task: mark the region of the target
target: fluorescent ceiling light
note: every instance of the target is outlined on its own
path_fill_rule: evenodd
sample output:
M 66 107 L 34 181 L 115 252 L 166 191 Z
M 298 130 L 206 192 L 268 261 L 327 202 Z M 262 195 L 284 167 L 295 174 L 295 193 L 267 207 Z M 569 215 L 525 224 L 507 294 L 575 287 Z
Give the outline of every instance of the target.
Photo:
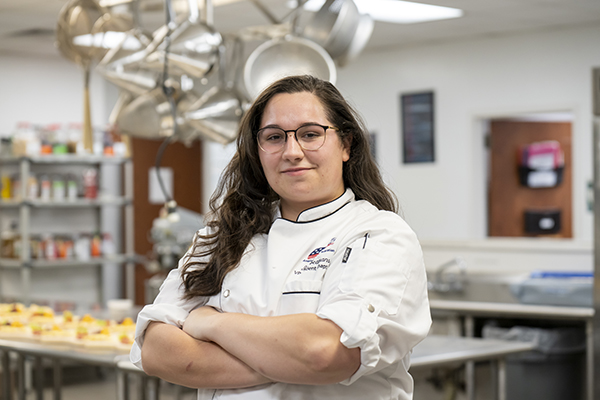
M 459 9 L 433 5 L 412 2 L 399 0 L 353 0 L 361 14 L 368 14 L 376 21 L 405 24 L 462 17 L 463 11 Z M 309 11 L 318 11 L 324 4 L 326 0 L 309 0 L 303 7 Z
M 73 38 L 73 44 L 84 47 L 93 47 L 109 49 L 113 48 L 120 44 L 122 49 L 136 51 L 142 48 L 141 44 L 137 39 L 126 34 L 126 32 L 120 32 L 110 31 L 105 33 L 87 34 L 77 36 Z

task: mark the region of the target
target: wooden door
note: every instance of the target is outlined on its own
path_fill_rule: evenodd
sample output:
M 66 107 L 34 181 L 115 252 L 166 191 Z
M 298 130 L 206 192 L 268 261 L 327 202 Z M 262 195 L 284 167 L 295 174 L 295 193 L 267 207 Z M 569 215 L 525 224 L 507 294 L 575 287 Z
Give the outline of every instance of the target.
M 154 168 L 156 156 L 162 141 L 138 138 L 132 138 L 132 157 L 134 169 L 134 205 L 135 253 L 144 256 L 148 255 L 152 250 L 153 244 L 149 239 L 150 231 L 154 219 L 158 217 L 163 204 L 150 204 L 149 199 L 149 184 L 148 180 L 149 170 Z M 201 198 L 202 178 L 201 172 L 202 160 L 202 149 L 200 141 L 195 141 L 189 148 L 178 142 L 171 143 L 164 152 L 160 166 L 172 168 L 173 172 L 173 197 L 179 206 L 200 213 L 202 209 Z M 135 289 L 135 303 L 140 305 L 145 303 L 145 281 L 152 276 L 143 265 L 139 264 L 136 268 Z
M 528 122 L 509 120 L 495 120 L 491 123 L 490 136 L 490 168 L 488 202 L 488 232 L 489 236 L 511 237 L 538 236 L 538 234 L 529 234 L 525 232 L 524 214 L 525 210 L 560 210 L 561 230 L 548 236 L 572 238 L 572 197 L 571 122 Z M 555 140 L 559 142 L 564 153 L 564 168 L 562 181 L 558 186 L 549 188 L 531 188 L 521 185 L 519 180 L 518 163 L 518 151 L 521 146 L 545 140 Z

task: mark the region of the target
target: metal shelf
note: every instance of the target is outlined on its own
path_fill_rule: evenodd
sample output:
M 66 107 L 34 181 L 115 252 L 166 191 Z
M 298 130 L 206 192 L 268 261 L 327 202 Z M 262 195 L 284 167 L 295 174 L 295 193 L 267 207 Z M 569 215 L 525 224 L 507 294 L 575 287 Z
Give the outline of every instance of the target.
M 100 169 L 104 165 L 112 165 L 121 166 L 120 171 L 123 182 L 121 189 L 114 188 L 106 193 L 100 193 L 97 199 L 80 198 L 70 201 L 66 199 L 61 201 L 34 199 L 27 199 L 25 187 L 21 186 L 21 200 L 8 199 L 0 202 L 0 210 L 17 210 L 20 228 L 21 246 L 21 259 L 0 258 L 0 270 L 19 270 L 21 275 L 21 286 L 20 295 L 25 304 L 31 300 L 31 281 L 33 271 L 45 269 L 87 267 L 101 267 L 106 264 L 117 264 L 125 267 L 125 297 L 133 299 L 135 288 L 135 260 L 133 240 L 133 172 L 132 159 L 128 157 L 64 154 L 65 155 L 15 156 L 0 156 L 0 166 L 18 166 L 20 182 L 27 182 L 34 165 L 42 166 L 53 165 L 93 166 Z M 94 209 L 96 221 L 93 229 L 99 229 L 102 223 L 102 217 L 106 212 L 104 206 L 123 207 L 123 216 L 118 219 L 124 221 L 123 254 L 93 258 L 88 260 L 68 259 L 45 260 L 29 258 L 31 225 L 38 216 L 35 210 L 46 209 L 74 209 L 79 210 Z M 98 268 L 97 282 L 98 302 L 103 304 L 103 268 Z M 109 215 L 113 215 L 111 209 Z
M 0 163 L 9 164 L 17 164 L 22 161 L 25 160 L 35 164 L 68 164 L 81 165 L 104 164 L 122 164 L 130 160 L 130 157 L 107 156 L 93 155 L 61 154 L 63 155 L 48 154 L 50 155 L 30 156 L 4 156 L 0 157 Z
M 68 259 L 42 260 L 32 260 L 28 262 L 24 262 L 18 259 L 0 258 L 0 268 L 9 269 L 17 269 L 28 266 L 34 269 L 57 268 L 82 267 L 91 266 L 97 266 L 108 263 L 115 263 L 122 264 L 135 261 L 136 255 L 116 254 L 111 256 L 97 257 L 93 257 L 88 260 Z
M 92 199 L 79 198 L 75 200 L 68 200 L 66 199 L 62 201 L 33 199 L 29 199 L 20 201 L 12 200 L 6 200 L 0 201 L 0 208 L 13 208 L 23 206 L 29 206 L 37 208 L 78 208 L 108 206 L 122 206 L 132 204 L 132 199 L 123 197 L 102 197 L 104 198 Z

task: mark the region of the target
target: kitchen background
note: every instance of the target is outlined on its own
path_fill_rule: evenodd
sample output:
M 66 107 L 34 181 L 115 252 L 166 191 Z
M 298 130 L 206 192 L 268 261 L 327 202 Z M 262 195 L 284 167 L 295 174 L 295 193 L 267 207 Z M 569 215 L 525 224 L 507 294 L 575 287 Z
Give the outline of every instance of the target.
M 446 1 L 436 3 L 465 9 L 465 17 L 444 21 L 402 26 L 398 31 L 386 31 L 391 24 L 377 23 L 371 42 L 358 59 L 338 71 L 337 85 L 364 116 L 370 131 L 376 135 L 376 156 L 386 180 L 399 197 L 404 216 L 422 241 L 429 270 L 458 255 L 464 257 L 469 270 L 525 272 L 537 269 L 592 270 L 593 214 L 588 208 L 589 184 L 592 178 L 592 69 L 600 65 L 600 7 L 594 1 L 579 1 L 575 4 L 562 1 L 494 2 Z M 572 214 L 572 239 L 488 239 L 488 188 L 489 158 L 485 143 L 491 120 L 517 119 L 567 122 L 571 124 L 571 170 Z M 0 54 L 0 134 L 10 136 L 19 121 L 39 123 L 82 121 L 82 71 L 51 48 L 53 37 L 31 31 L 22 37 L 4 27 L 2 40 L 10 44 Z M 400 95 L 425 91 L 434 92 L 434 162 L 403 164 L 402 159 Z M 220 172 L 231 154 L 231 146 L 205 142 L 199 155 L 203 189 L 201 206 L 203 212 Z M 99 126 L 106 122 L 118 95 L 117 88 L 93 73 L 90 90 L 92 121 Z M 0 17 L 3 23 L 19 19 L 23 30 L 36 28 L 36 21 L 49 17 L 35 11 L 39 2 L 31 1 L 28 6 L 6 3 Z M 218 13 L 228 10 L 241 19 L 231 4 L 215 10 L 215 24 L 234 22 Z M 243 11 L 246 20 L 264 24 L 264 17 L 250 6 Z M 84 297 L 88 295 L 85 287 L 76 284 Z
M 465 300 L 472 296 L 488 296 L 504 302 L 509 294 L 506 286 L 528 277 L 532 271 L 589 272 L 593 270 L 593 214 L 591 210 L 592 152 L 592 70 L 600 66 L 600 4 L 595 0 L 441 0 L 434 3 L 465 10 L 462 18 L 403 25 L 377 22 L 369 44 L 356 60 L 338 69 L 337 86 L 362 114 L 375 139 L 375 154 L 385 179 L 398 196 L 404 216 L 421 240 L 435 301 L 435 289 L 441 298 Z M 54 28 L 63 0 L 4 0 L 0 5 L 0 137 L 11 136 L 21 120 L 39 124 L 82 122 L 83 71 L 61 56 L 54 46 Z M 530 234 L 493 234 L 491 206 L 493 199 L 501 209 L 515 208 L 516 201 L 497 197 L 493 170 L 497 128 L 509 124 L 546 123 L 566 129 L 562 143 L 565 167 L 560 189 L 562 228 L 560 232 L 537 236 Z M 179 205 L 203 214 L 220 173 L 233 153 L 233 146 L 203 141 L 188 148 L 179 143 L 169 146 L 162 164 L 173 169 L 174 196 Z M 51 301 L 68 300 L 78 304 L 93 304 L 98 298 L 111 299 L 124 297 L 130 285 L 119 266 L 106 264 L 99 275 L 93 268 L 37 269 L 31 275 L 31 290 L 35 298 Z M 433 162 L 403 163 L 401 96 L 426 92 L 433 93 Z M 134 140 L 136 253 L 147 256 L 150 248 L 149 231 L 161 205 L 149 202 L 149 176 L 160 141 Z M 268 23 L 263 14 L 248 1 L 231 1 L 215 7 L 215 25 L 219 31 L 234 31 L 242 27 Z M 92 119 L 95 127 L 104 128 L 119 94 L 118 88 L 93 71 L 90 88 Z M 0 269 L 0 296 L 18 298 L 23 281 L 19 269 Z M 142 0 L 146 8 L 142 19 L 154 28 L 165 22 L 160 0 Z M 101 188 L 119 193 L 123 178 L 108 167 L 103 170 Z M 146 279 L 151 275 L 142 265 L 136 267 L 136 303 L 143 304 Z M 116 209 L 102 229 L 113 233 L 116 244 L 123 241 L 120 225 L 113 223 L 125 217 Z M 448 318 L 446 326 L 437 318 L 433 333 L 461 334 L 457 318 Z M 287 8 L 283 0 L 263 0 L 277 15 L 283 15 Z M 453 293 L 464 277 L 456 273 L 463 266 L 472 282 Z M 546 199 L 553 189 L 525 189 Z M 431 375 L 416 376 L 418 386 L 431 383 Z M 455 272 L 438 281 L 440 265 Z M 516 160 L 508 160 L 510 170 L 516 180 Z M 188 221 L 200 223 L 198 216 L 184 216 Z M 6 219 L 0 219 L 0 230 L 6 229 Z

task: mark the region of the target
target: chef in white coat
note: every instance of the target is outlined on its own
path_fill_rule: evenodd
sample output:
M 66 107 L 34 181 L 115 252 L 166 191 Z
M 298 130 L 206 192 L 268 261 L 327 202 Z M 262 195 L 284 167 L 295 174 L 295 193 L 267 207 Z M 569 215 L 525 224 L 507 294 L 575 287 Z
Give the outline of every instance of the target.
M 207 227 L 197 233 L 192 246 L 164 282 L 154 303 L 143 308 L 138 317 L 136 336 L 130 359 L 147 373 L 184 386 L 198 388 L 198 399 L 370 399 L 412 399 L 413 381 L 409 371 L 411 349 L 427 335 L 431 322 L 422 254 L 416 235 L 397 213 L 396 199 L 385 185 L 372 158 L 361 119 L 331 83 L 309 76 L 295 76 L 276 81 L 257 98 L 240 123 L 236 152 L 211 199 Z

